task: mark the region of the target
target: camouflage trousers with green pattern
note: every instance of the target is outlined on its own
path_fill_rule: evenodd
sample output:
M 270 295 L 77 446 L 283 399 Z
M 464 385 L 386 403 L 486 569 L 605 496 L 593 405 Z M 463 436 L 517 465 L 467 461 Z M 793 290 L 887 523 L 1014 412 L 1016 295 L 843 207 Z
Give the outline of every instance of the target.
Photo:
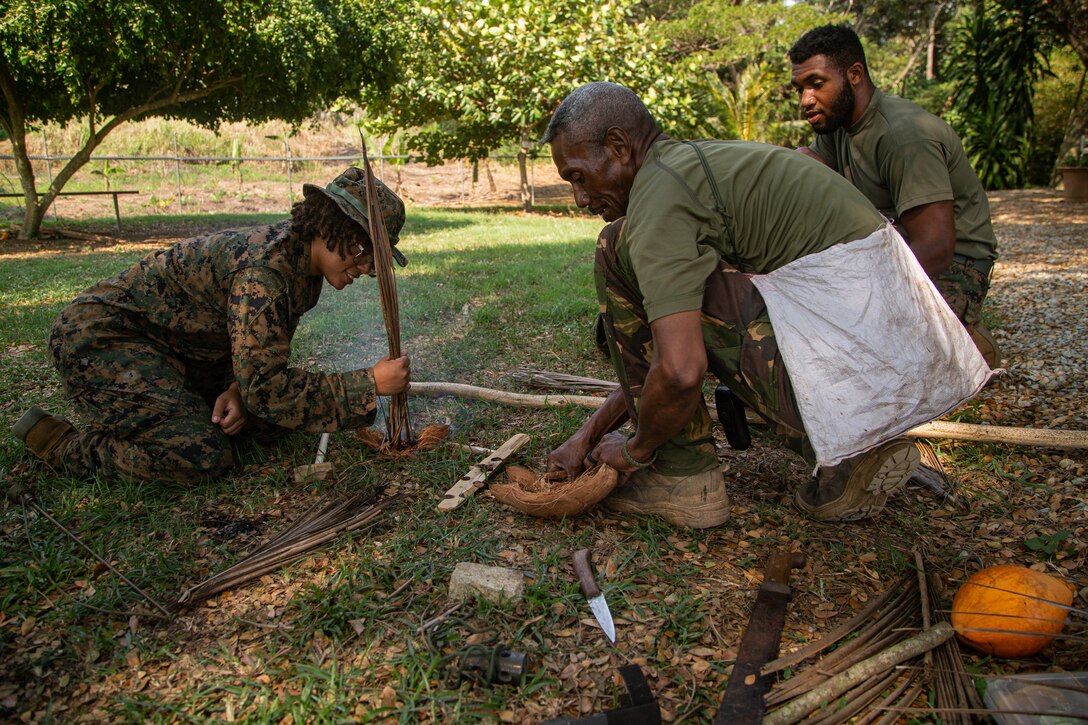
M 764 301 L 750 279 L 724 262 L 708 277 L 702 310 L 702 332 L 710 371 L 749 408 L 777 426 L 777 431 L 797 453 L 812 457 L 788 375 L 782 359 Z M 595 279 L 600 317 L 607 348 L 626 400 L 630 418 L 637 427 L 639 399 L 653 358 L 653 339 L 641 295 L 635 282 L 621 275 L 616 249 L 625 218 L 607 225 L 598 236 L 595 263 Z M 704 400 L 700 401 L 694 416 L 684 429 L 658 449 L 654 469 L 663 475 L 682 476 L 708 471 L 719 465 L 715 450 L 710 413 Z
M 979 324 L 981 320 L 981 308 L 990 286 L 990 274 L 992 270 L 992 264 L 981 263 L 984 269 L 980 269 L 974 260 L 957 256 L 949 267 L 942 272 L 933 282 L 938 291 L 960 321 L 969 329 Z
M 109 320 L 117 318 L 117 311 L 89 303 L 66 307 L 52 329 L 50 346 L 56 368 L 63 381 L 65 392 L 86 423 L 50 452 L 47 464 L 80 476 L 102 473 L 152 481 L 191 484 L 226 471 L 233 463 L 232 441 L 210 418 L 215 399 L 229 386 L 230 363 L 195 363 L 165 352 L 160 345 L 134 334 L 130 325 L 110 325 Z M 245 430 L 250 437 L 269 438 L 282 434 L 283 429 L 249 418 Z

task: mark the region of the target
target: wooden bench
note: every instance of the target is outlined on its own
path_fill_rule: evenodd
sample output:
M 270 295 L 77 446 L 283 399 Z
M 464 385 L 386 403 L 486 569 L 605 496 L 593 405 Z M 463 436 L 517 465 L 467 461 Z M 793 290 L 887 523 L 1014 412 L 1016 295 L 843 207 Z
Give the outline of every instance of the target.
M 105 191 L 60 191 L 57 196 L 89 196 L 112 195 L 117 230 L 120 234 L 121 228 L 121 222 L 119 210 L 118 197 L 120 195 L 138 194 L 139 192 L 135 190 L 109 190 Z M 20 198 L 24 197 L 24 193 L 0 193 L 0 198 Z M 44 192 L 38 192 L 39 197 L 44 196 Z

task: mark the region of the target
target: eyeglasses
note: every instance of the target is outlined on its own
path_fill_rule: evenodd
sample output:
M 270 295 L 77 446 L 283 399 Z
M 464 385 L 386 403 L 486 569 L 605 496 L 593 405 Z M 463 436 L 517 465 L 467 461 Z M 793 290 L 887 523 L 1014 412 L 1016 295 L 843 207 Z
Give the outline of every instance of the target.
M 351 263 L 355 266 L 361 266 L 368 263 L 372 266 L 368 276 L 376 277 L 376 270 L 373 269 L 372 253 L 358 244 L 348 251 L 353 254 Z

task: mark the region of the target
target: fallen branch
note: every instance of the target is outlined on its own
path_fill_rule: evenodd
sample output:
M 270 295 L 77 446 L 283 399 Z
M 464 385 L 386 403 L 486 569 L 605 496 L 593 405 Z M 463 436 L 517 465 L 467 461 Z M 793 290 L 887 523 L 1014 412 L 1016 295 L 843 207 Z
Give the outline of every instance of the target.
M 58 236 L 63 237 L 87 241 L 110 243 L 117 243 L 117 239 L 109 236 L 83 232 L 67 229 L 62 229 L 58 228 L 53 230 Z
M 599 408 L 606 399 L 602 397 L 567 395 L 540 395 L 522 394 L 463 384 L 439 382 L 412 382 L 409 394 L 436 398 L 450 395 L 458 397 L 484 400 L 518 406 L 540 408 L 573 405 L 590 408 Z
M 936 438 L 1075 449 L 1088 448 L 1088 431 L 1044 429 L 981 425 L 942 421 L 935 421 L 907 430 L 906 435 L 921 438 Z M 557 406 L 572 405 L 589 408 L 599 408 L 606 399 L 601 397 L 572 395 L 537 395 L 516 393 L 464 384 L 440 382 L 412 382 L 409 394 L 434 398 L 450 395 L 458 397 L 484 400 L 517 406 L 541 408 Z
M 919 426 L 907 431 L 906 435 L 923 438 L 944 438 L 948 439 L 1060 448 L 1088 448 L 1088 431 L 980 425 L 943 421 L 938 420 Z

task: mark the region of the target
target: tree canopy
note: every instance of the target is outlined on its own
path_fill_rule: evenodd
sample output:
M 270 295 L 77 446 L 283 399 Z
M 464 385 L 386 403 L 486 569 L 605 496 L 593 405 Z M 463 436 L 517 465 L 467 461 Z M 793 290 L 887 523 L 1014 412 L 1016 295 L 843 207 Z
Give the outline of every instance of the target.
M 807 4 L 788 3 L 784 0 L 740 4 L 722 0 L 700 0 L 681 18 L 662 23 L 657 31 L 673 58 L 683 58 L 700 71 L 699 96 L 704 110 L 699 116 L 698 131 L 707 135 L 784 142 L 797 135 L 799 114 L 789 89 L 790 65 L 785 52 L 806 31 L 819 25 L 845 21 L 847 16 L 824 13 Z
M 419 3 L 415 39 L 402 58 L 403 80 L 389 93 L 365 93 L 369 129 L 380 132 L 411 129 L 405 144 L 422 152 L 430 162 L 462 157 L 477 160 L 510 141 L 519 143 L 525 191 L 524 161 L 559 102 L 575 87 L 589 81 L 610 80 L 627 86 L 638 92 L 664 127 L 683 123 L 691 98 L 669 68 L 657 44 L 648 37 L 645 26 L 635 21 L 633 0 L 612 0 L 599 4 L 575 0 L 482 0 L 470 3 L 453 0 L 423 0 Z
M 225 0 L 17 0 L 0 4 L 0 127 L 11 139 L 27 210 L 21 236 L 34 236 L 51 201 L 109 132 L 126 122 L 154 114 L 192 121 L 213 128 L 223 121 L 263 121 L 276 118 L 295 124 L 344 96 L 357 96 L 361 86 L 389 87 L 395 78 L 400 44 L 402 0 L 359 0 L 352 2 Z M 25 139 L 38 123 L 74 121 L 86 124 L 84 145 L 55 176 L 51 186 L 39 199 L 33 166 L 27 154 Z

